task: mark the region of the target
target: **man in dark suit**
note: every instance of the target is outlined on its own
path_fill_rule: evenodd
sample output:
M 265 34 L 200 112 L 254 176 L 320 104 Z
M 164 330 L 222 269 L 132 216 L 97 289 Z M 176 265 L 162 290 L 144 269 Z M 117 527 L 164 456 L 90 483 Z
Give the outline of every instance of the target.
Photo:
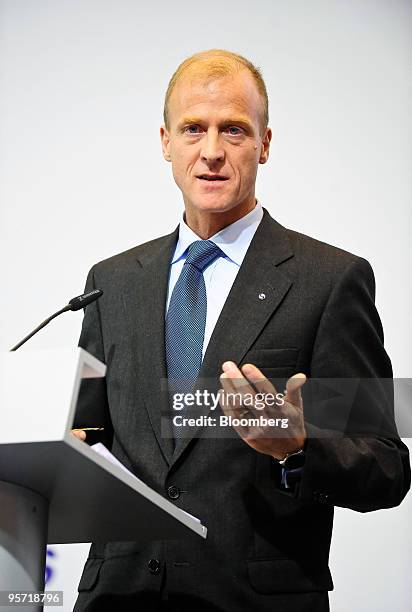
M 266 89 L 259 72 L 243 57 L 217 50 L 195 55 L 184 62 L 172 77 L 165 99 L 165 124 L 160 128 L 164 158 L 172 163 L 174 178 L 183 195 L 186 215 L 176 231 L 95 265 L 88 276 L 87 288 L 103 288 L 104 297 L 87 308 L 79 344 L 108 365 L 106 381 L 88 380 L 83 385 L 75 426 L 105 426 L 106 442 L 116 457 L 149 485 L 201 520 L 208 528 L 208 540 L 93 543 L 80 583 L 76 610 L 176 610 L 318 612 L 329 610 L 327 593 L 332 587 L 328 558 L 335 504 L 362 512 L 399 505 L 410 485 L 408 453 L 396 434 L 390 398 L 384 408 L 385 433 L 336 436 L 308 420 L 308 409 L 300 392 L 307 378 L 391 379 L 391 363 L 383 347 L 383 332 L 374 304 L 374 279 L 370 265 L 363 259 L 282 227 L 255 200 L 255 181 L 258 164 L 267 162 L 271 137 L 268 121 Z M 197 377 L 213 389 L 251 393 L 276 391 L 268 378 L 287 380 L 284 402 L 279 406 L 265 405 L 262 414 L 289 419 L 288 436 L 275 434 L 272 427 L 239 426 L 235 437 L 208 436 L 205 428 L 168 434 L 163 420 L 171 414 L 171 397 L 180 377 L 194 384 Z M 359 409 L 374 414 L 374 394 L 361 393 L 347 422 L 359 422 Z M 222 409 L 226 414 L 247 418 L 254 409 L 239 403 Z M 168 376 L 169 391 L 161 385 Z M 316 406 L 310 411 L 316 422 Z

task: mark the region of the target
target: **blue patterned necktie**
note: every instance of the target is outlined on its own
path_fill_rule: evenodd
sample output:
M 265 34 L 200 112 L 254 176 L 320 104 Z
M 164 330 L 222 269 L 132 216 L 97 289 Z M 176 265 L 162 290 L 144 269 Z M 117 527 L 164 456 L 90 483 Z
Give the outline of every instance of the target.
M 175 393 L 191 393 L 201 367 L 207 308 L 206 288 L 203 273 L 204 269 L 223 253 L 218 246 L 209 240 L 200 240 L 192 243 L 189 248 L 186 260 L 172 293 L 166 318 L 165 333 L 166 362 L 170 397 Z M 182 427 L 175 427 L 174 432 L 175 438 L 181 437 Z

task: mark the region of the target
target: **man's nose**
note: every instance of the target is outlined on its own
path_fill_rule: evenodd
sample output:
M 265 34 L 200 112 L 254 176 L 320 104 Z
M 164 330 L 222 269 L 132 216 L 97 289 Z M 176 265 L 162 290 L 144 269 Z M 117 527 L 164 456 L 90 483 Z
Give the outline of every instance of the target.
M 225 153 L 223 147 L 218 134 L 208 132 L 202 140 L 201 155 L 201 160 L 210 163 L 221 161 L 224 161 Z

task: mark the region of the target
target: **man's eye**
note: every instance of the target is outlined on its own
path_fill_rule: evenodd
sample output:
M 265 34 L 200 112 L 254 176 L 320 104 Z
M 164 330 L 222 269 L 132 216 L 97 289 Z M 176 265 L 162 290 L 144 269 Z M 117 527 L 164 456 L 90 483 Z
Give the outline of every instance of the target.
M 200 126 L 196 125 L 190 125 L 185 128 L 186 133 L 192 134 L 196 134 L 200 133 Z
M 242 131 L 239 127 L 235 126 L 230 126 L 227 128 L 227 132 L 231 135 L 236 136 L 241 134 L 242 132 Z

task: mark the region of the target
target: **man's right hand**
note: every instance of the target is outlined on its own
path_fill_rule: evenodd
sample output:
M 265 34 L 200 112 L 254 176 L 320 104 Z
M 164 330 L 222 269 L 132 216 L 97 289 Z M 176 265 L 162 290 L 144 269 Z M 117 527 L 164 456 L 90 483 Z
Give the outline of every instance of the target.
M 78 438 L 80 440 L 85 441 L 86 439 L 86 432 L 82 430 L 71 430 L 71 434 Z

